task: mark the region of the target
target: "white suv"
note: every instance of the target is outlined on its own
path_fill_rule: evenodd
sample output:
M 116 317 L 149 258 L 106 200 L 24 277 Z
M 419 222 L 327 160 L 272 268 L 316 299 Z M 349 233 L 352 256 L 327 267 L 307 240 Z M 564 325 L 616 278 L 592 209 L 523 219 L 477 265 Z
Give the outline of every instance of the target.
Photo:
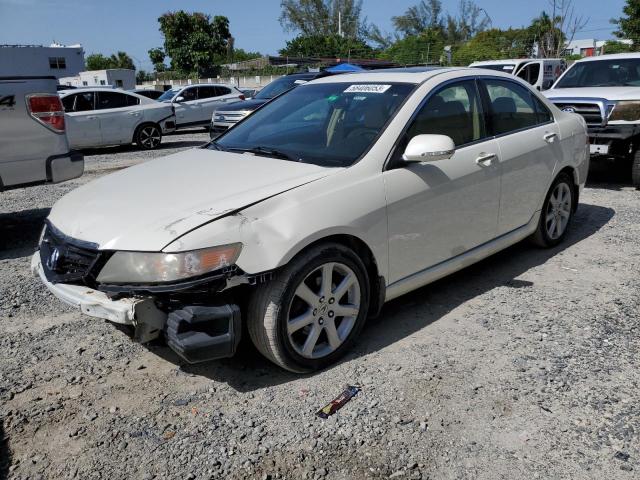
M 50 214 L 39 251 L 33 258 L 32 267 L 55 296 L 93 316 L 135 326 L 137 339 L 144 341 L 163 335 L 170 347 L 190 363 L 234 355 L 245 322 L 254 344 L 267 358 L 289 370 L 303 372 L 321 368 L 339 359 L 356 339 L 367 317 L 378 313 L 383 303 L 478 261 L 527 237 L 548 248 L 564 240 L 586 178 L 589 156 L 585 124 L 581 117 L 561 112 L 528 85 L 515 77 L 486 70 L 452 68 L 421 71 L 348 74 L 314 80 L 272 100 L 205 148 L 186 151 L 129 168 L 76 189 L 57 202 Z
M 208 127 L 210 123 L 214 111 L 227 103 L 245 99 L 244 94 L 239 90 L 233 86 L 220 84 L 196 84 L 192 85 L 175 87 L 167 91 L 156 100 L 160 102 L 173 103 L 176 113 L 177 128 L 179 129 L 200 126 Z

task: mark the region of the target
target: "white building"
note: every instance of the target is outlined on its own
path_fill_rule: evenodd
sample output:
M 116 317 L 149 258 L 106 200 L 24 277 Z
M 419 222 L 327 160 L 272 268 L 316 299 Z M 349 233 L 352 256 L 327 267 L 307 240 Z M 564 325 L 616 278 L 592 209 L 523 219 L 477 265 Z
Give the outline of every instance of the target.
M 90 87 L 101 86 L 128 89 L 134 89 L 136 84 L 136 77 L 135 70 L 125 69 L 106 69 L 108 70 L 81 71 L 78 75 L 71 77 L 64 77 L 59 79 L 59 84 L 77 87 Z
M 76 75 L 84 69 L 84 52 L 81 45 L 66 46 L 57 44 L 53 44 L 48 47 L 33 45 L 0 45 L 0 76 L 53 76 L 57 78 Z
M 572 55 L 579 55 L 583 57 L 598 56 L 607 53 L 605 46 L 607 42 L 606 40 L 589 39 L 583 39 L 581 40 L 573 40 L 566 45 L 565 54 Z M 629 45 L 632 45 L 633 41 L 621 39 L 623 40 L 609 40 L 611 41 L 615 41 Z

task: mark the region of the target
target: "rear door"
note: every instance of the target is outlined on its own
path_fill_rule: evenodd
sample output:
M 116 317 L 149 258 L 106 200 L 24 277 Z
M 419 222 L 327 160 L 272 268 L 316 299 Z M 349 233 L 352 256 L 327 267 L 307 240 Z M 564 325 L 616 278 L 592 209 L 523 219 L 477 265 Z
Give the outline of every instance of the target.
M 500 164 L 502 172 L 498 234 L 504 234 L 528 223 L 541 205 L 556 165 L 562 158 L 559 130 L 550 111 L 529 89 L 515 81 L 495 78 L 484 78 L 481 83 L 486 109 L 489 113 L 488 118 L 490 133 L 496 137 L 500 152 Z
M 142 113 L 138 107 L 139 102 L 138 98 L 127 94 L 115 91 L 98 91 L 96 103 L 96 115 L 99 119 L 102 136 L 102 141 L 103 145 L 130 143 L 132 142 L 134 133 L 136 127 L 142 120 Z
M 85 91 L 66 96 L 62 101 L 65 109 L 65 114 L 67 122 L 67 134 L 71 148 L 75 148 L 95 146 L 102 144 L 102 138 L 99 121 L 95 109 L 95 93 L 92 91 Z
M 448 84 L 437 89 L 420 108 L 404 133 L 393 155 L 391 166 L 384 174 L 388 206 L 390 283 L 457 256 L 494 238 L 496 234 L 499 206 L 500 166 L 498 144 L 487 134 L 481 100 L 474 78 Z M 450 159 L 421 163 L 402 163 L 401 156 L 409 140 L 419 134 L 442 134 L 452 138 L 456 146 L 455 154 Z
M 531 85 L 540 90 L 542 89 L 543 72 L 542 65 L 542 61 L 533 61 L 525 64 L 516 72 L 516 76 L 524 80 Z

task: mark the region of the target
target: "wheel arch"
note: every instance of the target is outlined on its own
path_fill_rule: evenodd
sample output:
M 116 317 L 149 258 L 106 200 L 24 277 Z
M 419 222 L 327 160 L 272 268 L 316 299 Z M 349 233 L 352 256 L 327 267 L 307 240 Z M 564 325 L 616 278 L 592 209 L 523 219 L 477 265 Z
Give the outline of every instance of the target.
M 573 193 L 572 197 L 573 203 L 572 207 L 574 214 L 577 210 L 579 201 L 580 189 L 579 185 L 578 172 L 574 167 L 570 166 L 566 166 L 560 170 L 554 178 L 553 181 L 561 174 L 564 173 L 568 174 L 573 181 L 573 187 L 572 191 Z
M 383 275 L 381 275 L 380 268 L 372 249 L 365 241 L 355 235 L 347 233 L 332 233 L 324 236 L 300 243 L 293 249 L 288 254 L 281 263 L 281 266 L 285 265 L 298 256 L 303 254 L 312 248 L 324 243 L 337 243 L 353 250 L 362 260 L 367 270 L 371 295 L 370 296 L 370 303 L 369 316 L 374 317 L 378 315 L 384 303 L 386 291 L 386 282 Z
M 162 134 L 162 129 L 159 123 L 153 121 L 147 120 L 143 120 L 140 124 L 135 127 L 132 140 L 131 143 L 136 143 L 138 134 L 140 130 L 144 127 L 149 125 L 157 127 L 160 131 Z

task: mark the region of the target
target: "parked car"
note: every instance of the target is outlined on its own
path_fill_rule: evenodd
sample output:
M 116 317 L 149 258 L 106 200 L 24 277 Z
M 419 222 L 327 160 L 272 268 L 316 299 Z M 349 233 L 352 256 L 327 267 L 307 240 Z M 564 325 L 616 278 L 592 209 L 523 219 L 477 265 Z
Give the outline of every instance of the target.
M 77 87 L 70 85 L 64 85 L 58 84 L 57 83 L 56 88 L 57 91 L 70 90 L 76 89 Z
M 230 85 L 216 84 L 197 84 L 193 85 L 175 87 L 163 93 L 158 99 L 158 101 L 174 104 L 176 112 L 177 129 L 180 129 L 201 126 L 209 126 L 212 115 L 214 111 L 227 103 L 245 99 L 245 96 L 236 88 Z
M 153 89 L 135 89 L 133 90 L 129 90 L 133 93 L 155 100 L 156 100 L 165 92 L 157 90 Z
M 162 135 L 175 130 L 175 114 L 172 106 L 164 104 L 134 93 L 104 88 L 87 88 L 60 92 L 67 120 L 69 142 L 73 148 L 97 147 L 135 143 L 140 149 L 155 149 L 161 144 Z
M 512 74 L 523 79 L 540 91 L 549 89 L 567 68 L 566 60 L 562 59 L 551 59 L 527 59 L 484 61 L 471 63 L 470 67 L 475 68 L 481 68 L 501 71 Z
M 631 165 L 631 179 L 634 186 L 640 187 L 640 53 L 627 53 L 584 58 L 573 64 L 545 95 L 561 110 L 579 114 L 587 121 L 590 144 L 590 149 L 593 159 L 617 163 L 625 162 Z
M 60 99 L 56 92 L 57 80 L 53 77 L 6 76 L 0 78 L 0 151 L 0 191 L 13 188 L 47 182 L 57 183 L 81 176 L 84 170 L 84 159 L 81 153 L 70 150 L 66 134 L 66 127 L 64 113 Z
M 368 316 L 376 315 L 384 303 L 473 263 L 528 237 L 543 248 L 558 245 L 565 237 L 586 178 L 589 156 L 584 119 L 561 111 L 519 79 L 489 70 L 452 68 L 427 71 L 348 74 L 314 80 L 274 99 L 203 149 L 194 149 L 141 164 L 73 190 L 54 205 L 32 267 L 55 296 L 93 316 L 135 326 L 137 339 L 144 341 L 163 335 L 171 347 L 188 362 L 233 356 L 245 322 L 254 345 L 271 361 L 293 372 L 313 371 L 336 361 L 353 343 Z
M 252 113 L 257 109 L 273 98 L 297 86 L 319 77 L 328 75 L 323 72 L 321 73 L 300 73 L 290 74 L 279 78 L 273 81 L 266 86 L 252 98 L 246 101 L 230 103 L 220 107 L 216 110 L 210 119 L 211 125 L 209 130 L 211 139 L 216 138 L 238 122 Z

